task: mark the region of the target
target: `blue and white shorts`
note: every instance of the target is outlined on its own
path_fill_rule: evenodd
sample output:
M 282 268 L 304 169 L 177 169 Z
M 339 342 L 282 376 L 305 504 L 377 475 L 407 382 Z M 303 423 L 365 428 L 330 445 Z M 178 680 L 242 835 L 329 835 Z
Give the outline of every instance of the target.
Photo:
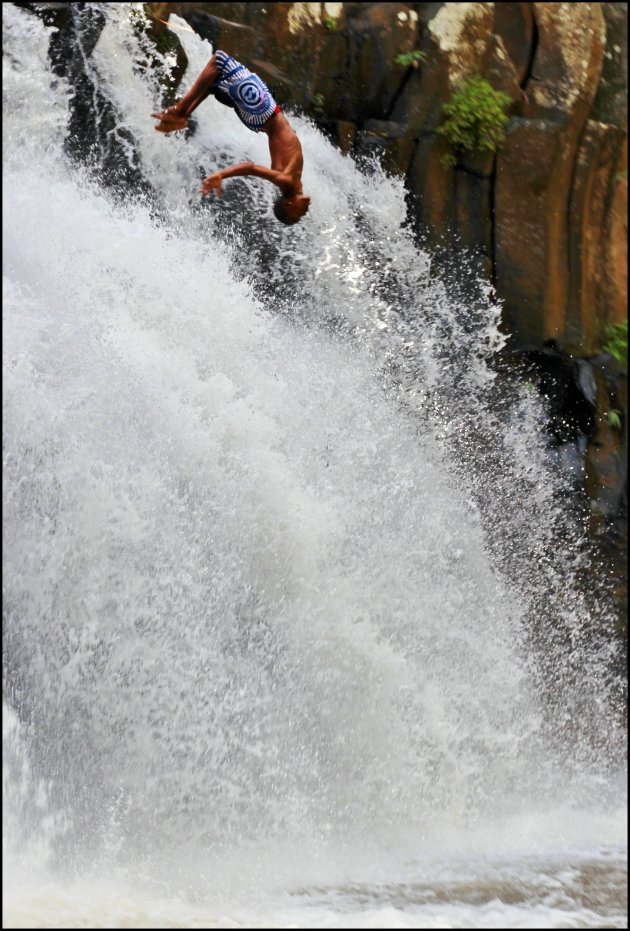
M 215 54 L 218 71 L 218 78 L 212 86 L 211 91 L 219 101 L 234 108 L 242 121 L 251 131 L 258 132 L 271 116 L 281 111 L 265 83 L 255 74 L 225 52 L 219 50 Z

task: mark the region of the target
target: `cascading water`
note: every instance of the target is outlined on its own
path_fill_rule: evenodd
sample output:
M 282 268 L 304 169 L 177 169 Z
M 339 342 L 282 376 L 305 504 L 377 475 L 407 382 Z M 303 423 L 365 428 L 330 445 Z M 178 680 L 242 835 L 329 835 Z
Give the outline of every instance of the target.
M 100 164 L 77 165 L 65 135 L 77 88 L 49 66 L 50 29 L 25 11 L 4 3 L 4 675 L 4 813 L 5 919 L 9 926 L 281 924 L 453 926 L 624 926 L 625 800 L 605 606 L 591 605 L 576 584 L 578 535 L 571 533 L 540 433 L 541 410 L 527 394 L 501 407 L 488 361 L 502 343 L 491 293 L 472 307 L 452 299 L 406 230 L 403 186 L 374 167 L 363 171 L 332 148 L 309 122 L 295 117 L 305 152 L 305 189 L 314 196 L 307 222 L 286 230 L 271 218 L 272 190 L 258 182 L 231 182 L 220 202 L 200 204 L 199 179 L 229 161 L 266 160 L 265 144 L 211 99 L 196 112 L 196 131 L 184 138 L 155 134 L 149 114 L 160 103 L 158 79 L 141 65 L 147 58 L 137 4 L 93 4 L 105 24 L 86 66 L 115 117 L 103 146 L 118 146 L 143 182 L 122 199 Z M 193 77 L 206 62 L 211 48 L 194 34 L 182 31 Z

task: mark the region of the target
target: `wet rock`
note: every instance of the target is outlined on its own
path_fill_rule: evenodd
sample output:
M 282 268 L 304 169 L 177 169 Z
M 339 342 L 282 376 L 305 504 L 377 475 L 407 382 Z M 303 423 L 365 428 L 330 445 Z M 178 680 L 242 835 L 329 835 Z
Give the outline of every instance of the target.
M 245 60 L 249 60 L 255 56 L 258 50 L 259 40 L 255 30 L 240 22 L 198 9 L 196 4 L 168 4 L 170 8 L 175 8 L 175 12 L 188 22 L 192 29 L 200 36 L 210 42 L 214 50 L 223 48 L 230 54 L 237 55 L 232 49 L 238 49 L 238 54 Z M 244 6 L 243 4 L 214 4 L 215 7 L 235 7 Z M 239 14 L 238 9 L 232 11 L 226 10 L 226 16 Z
M 400 153 L 400 143 L 406 135 L 406 126 L 400 122 L 377 120 L 366 120 L 361 130 L 357 132 L 354 149 L 357 156 L 376 156 L 387 171 L 396 172 Z
M 70 114 L 65 145 L 66 152 L 73 160 L 90 166 L 98 172 L 100 181 L 106 186 L 122 191 L 130 188 L 141 190 L 146 187 L 132 134 L 123 126 L 124 122 L 113 104 L 104 94 L 97 70 L 91 58 L 105 23 L 105 16 L 99 8 L 93 4 L 73 3 L 69 16 L 62 27 L 51 35 L 49 52 L 54 73 L 67 79 L 73 91 L 70 101 Z
M 177 90 L 188 64 L 188 60 L 177 35 L 169 28 L 168 21 L 170 14 L 167 3 L 145 4 L 144 11 L 146 16 L 139 13 L 135 16 L 134 29 L 143 42 L 146 58 L 136 64 L 137 69 L 150 71 L 160 76 L 163 89 L 162 107 L 170 106 L 177 98 Z
M 627 396 L 627 371 L 610 355 L 602 354 L 589 360 L 596 386 L 595 428 L 586 454 L 587 480 L 587 489 L 591 497 L 594 510 L 609 521 L 618 521 L 627 515 L 627 455 L 628 451 Z
M 356 123 L 349 121 L 340 120 L 336 122 L 336 131 L 335 135 L 337 143 L 344 154 L 351 152 L 357 135 L 358 128 Z
M 252 68 L 268 83 L 273 87 L 274 96 L 279 100 L 283 101 L 289 99 L 291 95 L 291 81 L 290 77 L 280 70 L 276 65 L 269 61 L 254 57 L 252 60 Z
M 69 100 L 69 122 L 64 147 L 67 154 L 74 161 L 98 173 L 99 183 L 122 194 L 145 193 L 150 190 L 142 172 L 134 140 L 112 102 L 106 97 L 92 56 L 105 24 L 105 15 L 98 5 L 80 2 L 65 4 L 18 4 L 43 19 L 47 25 L 54 25 L 49 44 L 49 53 L 52 73 L 67 80 L 72 90 Z
M 71 3 L 67 2 L 47 3 L 20 2 L 14 4 L 39 16 L 47 26 L 52 26 L 59 28 L 63 27 L 70 14 Z
M 532 347 L 524 349 L 520 354 L 523 364 L 523 372 L 545 400 L 548 417 L 546 429 L 554 445 L 575 443 L 583 437 L 582 454 L 586 448 L 586 441 L 593 436 L 596 428 L 594 377 L 586 360 L 577 360 L 561 348 L 555 340 L 547 340 L 541 348 Z

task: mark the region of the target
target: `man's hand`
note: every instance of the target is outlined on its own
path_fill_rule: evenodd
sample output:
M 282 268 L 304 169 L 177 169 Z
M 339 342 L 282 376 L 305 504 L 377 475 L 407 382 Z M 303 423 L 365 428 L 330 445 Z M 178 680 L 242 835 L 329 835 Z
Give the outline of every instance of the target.
M 203 195 L 207 195 L 214 191 L 216 196 L 220 196 L 221 192 L 222 176 L 221 172 L 215 172 L 204 180 L 200 189 L 200 191 Z

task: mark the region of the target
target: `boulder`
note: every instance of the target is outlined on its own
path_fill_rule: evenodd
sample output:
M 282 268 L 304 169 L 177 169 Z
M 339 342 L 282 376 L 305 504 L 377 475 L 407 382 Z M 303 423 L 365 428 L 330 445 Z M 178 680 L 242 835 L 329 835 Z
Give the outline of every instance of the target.
M 250 2 L 246 3 L 194 3 L 168 4 L 172 10 L 182 16 L 214 45 L 222 44 L 228 52 L 246 63 L 264 62 L 268 67 L 256 65 L 282 104 L 320 116 L 324 119 L 349 119 L 358 124 L 369 118 L 384 118 L 405 76 L 405 69 L 395 63 L 398 54 L 412 51 L 417 47 L 418 15 L 409 3 L 353 3 L 339 4 Z M 287 77 L 280 82 L 275 79 L 272 68 Z
M 433 132 L 441 122 L 443 105 L 465 77 L 484 71 L 493 45 L 492 38 L 493 3 L 474 3 L 454 4 L 433 4 L 438 8 L 433 16 L 429 18 L 423 31 L 419 48 L 425 55 L 425 60 L 410 78 L 396 102 L 390 118 L 407 124 L 410 144 L 410 152 L 421 133 Z
M 169 3 L 171 11 L 184 18 L 197 33 L 209 41 L 214 49 L 221 48 L 250 67 L 258 69 L 262 78 L 270 83 L 271 89 L 279 103 L 284 106 L 297 106 L 307 110 L 312 94 L 311 82 L 319 61 L 319 38 L 324 29 L 322 22 L 320 4 L 267 3 L 252 2 L 248 3 Z

